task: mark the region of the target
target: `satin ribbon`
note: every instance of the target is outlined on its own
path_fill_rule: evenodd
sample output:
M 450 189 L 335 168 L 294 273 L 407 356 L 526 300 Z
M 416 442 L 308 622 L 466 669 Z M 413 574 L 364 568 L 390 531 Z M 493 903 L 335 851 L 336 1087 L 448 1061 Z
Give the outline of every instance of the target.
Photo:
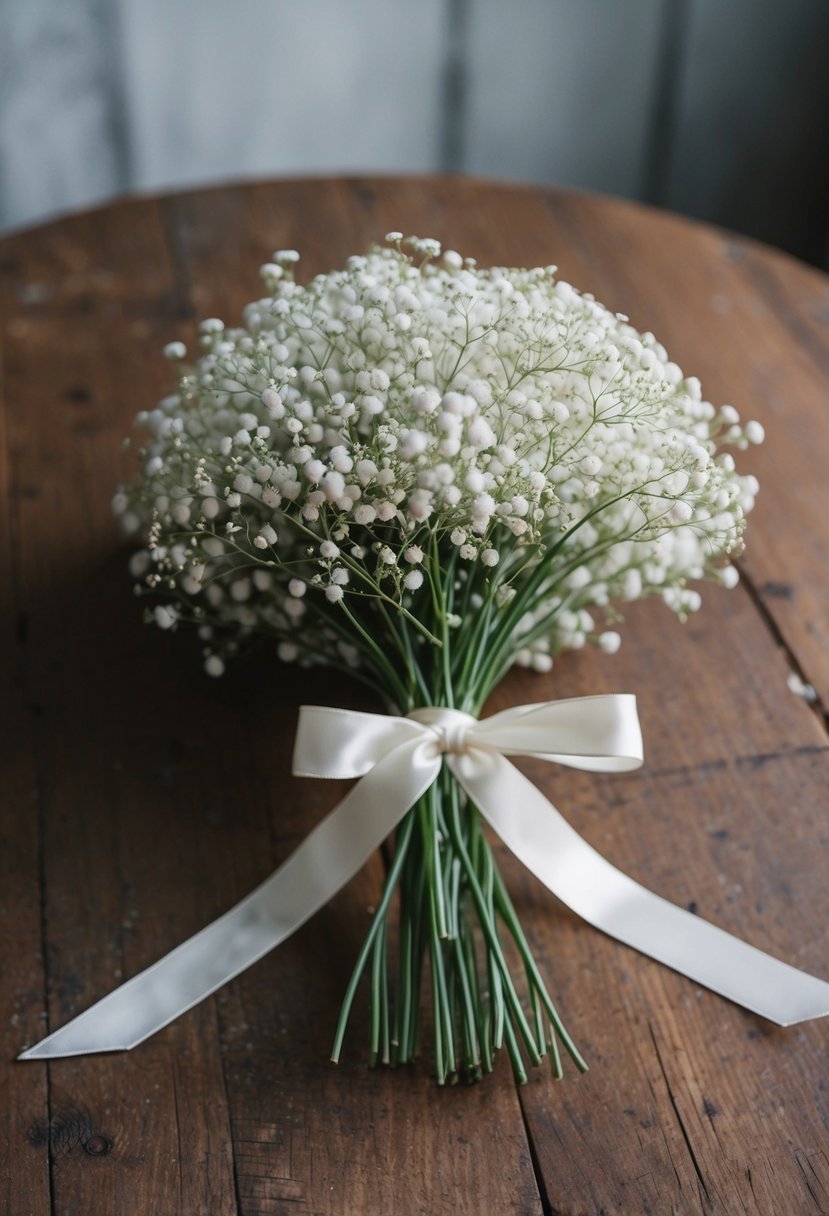
M 619 773 L 639 767 L 643 758 L 641 734 L 633 695 L 605 695 L 516 707 L 479 721 L 465 713 L 445 708 L 418 709 L 405 718 L 320 707 L 302 707 L 292 767 L 296 776 L 358 779 L 357 784 L 270 878 L 223 916 L 18 1058 L 39 1059 L 130 1049 L 187 1011 L 285 940 L 347 883 L 436 779 L 444 762 L 499 837 L 554 895 L 590 924 L 765 1018 L 784 1026 L 829 1013 L 829 984 L 769 956 L 642 887 L 606 861 L 572 829 L 540 791 L 507 760 L 521 754 L 587 771 Z

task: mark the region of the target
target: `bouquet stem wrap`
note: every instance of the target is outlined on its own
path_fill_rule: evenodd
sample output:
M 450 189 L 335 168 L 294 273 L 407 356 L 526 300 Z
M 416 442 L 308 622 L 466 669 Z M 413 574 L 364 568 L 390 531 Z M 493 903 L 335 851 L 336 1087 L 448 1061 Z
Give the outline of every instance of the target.
M 515 707 L 480 721 L 467 713 L 440 707 L 419 708 L 405 717 L 318 707 L 302 708 L 294 756 L 294 772 L 299 776 L 357 779 L 357 784 L 270 878 L 230 911 L 85 1012 L 21 1055 L 20 1059 L 42 1059 L 132 1048 L 175 1019 L 285 940 L 347 883 L 394 828 L 404 822 L 386 889 L 393 889 L 414 826 L 409 811 L 448 774 L 451 778 L 448 802 L 459 866 L 467 854 L 457 833 L 459 789 L 527 868 L 568 907 L 593 926 L 771 1021 L 786 1025 L 829 1013 L 829 984 L 777 960 L 645 889 L 607 862 L 573 830 L 540 791 L 506 757 L 523 755 L 590 771 L 622 773 L 642 764 L 642 741 L 633 695 L 604 695 Z M 557 1024 L 558 1036 L 579 1061 L 564 1031 Z M 477 1044 L 466 1043 L 473 1058 Z

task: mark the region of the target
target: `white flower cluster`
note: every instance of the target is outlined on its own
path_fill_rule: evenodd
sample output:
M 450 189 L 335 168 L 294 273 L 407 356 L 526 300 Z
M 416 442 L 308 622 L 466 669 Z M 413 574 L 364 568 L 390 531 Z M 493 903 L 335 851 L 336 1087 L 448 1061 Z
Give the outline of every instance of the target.
M 759 423 L 742 424 L 733 407 L 713 408 L 655 339 L 555 277 L 555 269 L 483 269 L 432 241 L 389 234 L 388 244 L 302 286 L 294 280 L 295 251 L 280 251 L 261 271 L 267 294 L 246 308 L 243 327 L 228 329 L 216 318 L 202 323 L 199 356 L 190 362 L 181 342 L 165 349 L 180 371 L 179 390 L 137 420 L 149 433 L 140 476 L 113 501 L 127 530 L 145 538 L 132 570 L 160 599 L 153 616 L 164 629 L 186 618 L 200 625 L 209 673 L 221 674 L 224 654 L 251 633 L 274 635 L 283 658 L 359 667 L 390 618 L 415 624 L 415 641 L 421 648 L 460 628 L 485 605 L 511 625 L 511 659 L 546 671 L 556 650 L 594 640 L 612 652 L 619 637 L 593 623 L 596 609 L 605 621 L 613 603 L 657 593 L 681 617 L 698 607 L 699 594 L 685 585 L 708 575 L 730 584 L 737 575 L 722 559 L 738 550 L 757 487 L 754 477 L 739 476 L 724 444 L 742 448 L 763 438 Z

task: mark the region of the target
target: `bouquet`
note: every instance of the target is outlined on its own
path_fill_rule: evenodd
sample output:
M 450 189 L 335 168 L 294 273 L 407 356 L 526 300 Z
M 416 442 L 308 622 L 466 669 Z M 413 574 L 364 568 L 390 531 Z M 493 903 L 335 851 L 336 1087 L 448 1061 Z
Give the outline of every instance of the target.
M 265 293 L 246 308 L 241 328 L 203 321 L 195 357 L 179 342 L 165 348 L 178 373 L 178 389 L 136 420 L 149 436 L 140 450 L 141 472 L 113 501 L 124 527 L 142 541 L 131 570 L 153 602 L 147 616 L 165 631 L 195 625 L 209 676 L 220 677 L 230 659 L 253 641 L 269 640 L 283 662 L 334 667 L 361 681 L 396 716 L 450 710 L 476 718 L 492 690 L 514 664 L 548 673 L 558 652 L 591 644 L 615 652 L 620 604 L 656 594 L 682 620 L 699 607 L 700 595 L 689 583 L 709 579 L 729 587 L 758 482 L 738 473 L 728 450 L 762 441 L 762 428 L 704 400 L 698 380 L 684 375 L 655 338 L 556 277 L 556 269 L 485 269 L 430 240 L 389 233 L 383 246 L 303 285 L 294 279 L 298 253 L 280 250 L 261 270 Z M 421 1039 L 421 995 L 428 975 L 437 1081 L 480 1078 L 505 1044 L 517 1077 L 548 1053 L 559 1076 L 562 1047 L 580 1069 L 585 1066 L 550 997 L 501 876 L 475 805 L 446 766 L 398 825 L 384 889 L 344 999 L 332 1055 L 337 1060 L 358 983 L 367 971 L 371 993 L 370 1058 L 387 1064 L 412 1061 Z M 508 964 L 509 954 L 522 960 L 521 981 Z

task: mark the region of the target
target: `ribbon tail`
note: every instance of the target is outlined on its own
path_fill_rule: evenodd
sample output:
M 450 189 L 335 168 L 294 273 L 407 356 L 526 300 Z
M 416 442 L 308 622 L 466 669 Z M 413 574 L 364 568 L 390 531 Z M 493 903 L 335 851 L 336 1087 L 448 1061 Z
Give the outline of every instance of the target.
M 86 1011 L 17 1057 L 22 1060 L 45 1059 L 131 1049 L 157 1032 L 270 952 L 328 902 L 358 871 L 437 776 L 441 760 L 425 756 L 421 740 L 405 743 L 381 759 L 270 877 L 232 909 Z
M 560 900 L 589 924 L 722 996 L 782 1026 L 829 1015 L 829 983 L 774 958 L 695 915 L 658 896 L 619 871 L 578 835 L 536 786 L 499 753 L 477 749 L 471 754 L 448 758 L 452 772 L 487 821 L 519 860 Z

